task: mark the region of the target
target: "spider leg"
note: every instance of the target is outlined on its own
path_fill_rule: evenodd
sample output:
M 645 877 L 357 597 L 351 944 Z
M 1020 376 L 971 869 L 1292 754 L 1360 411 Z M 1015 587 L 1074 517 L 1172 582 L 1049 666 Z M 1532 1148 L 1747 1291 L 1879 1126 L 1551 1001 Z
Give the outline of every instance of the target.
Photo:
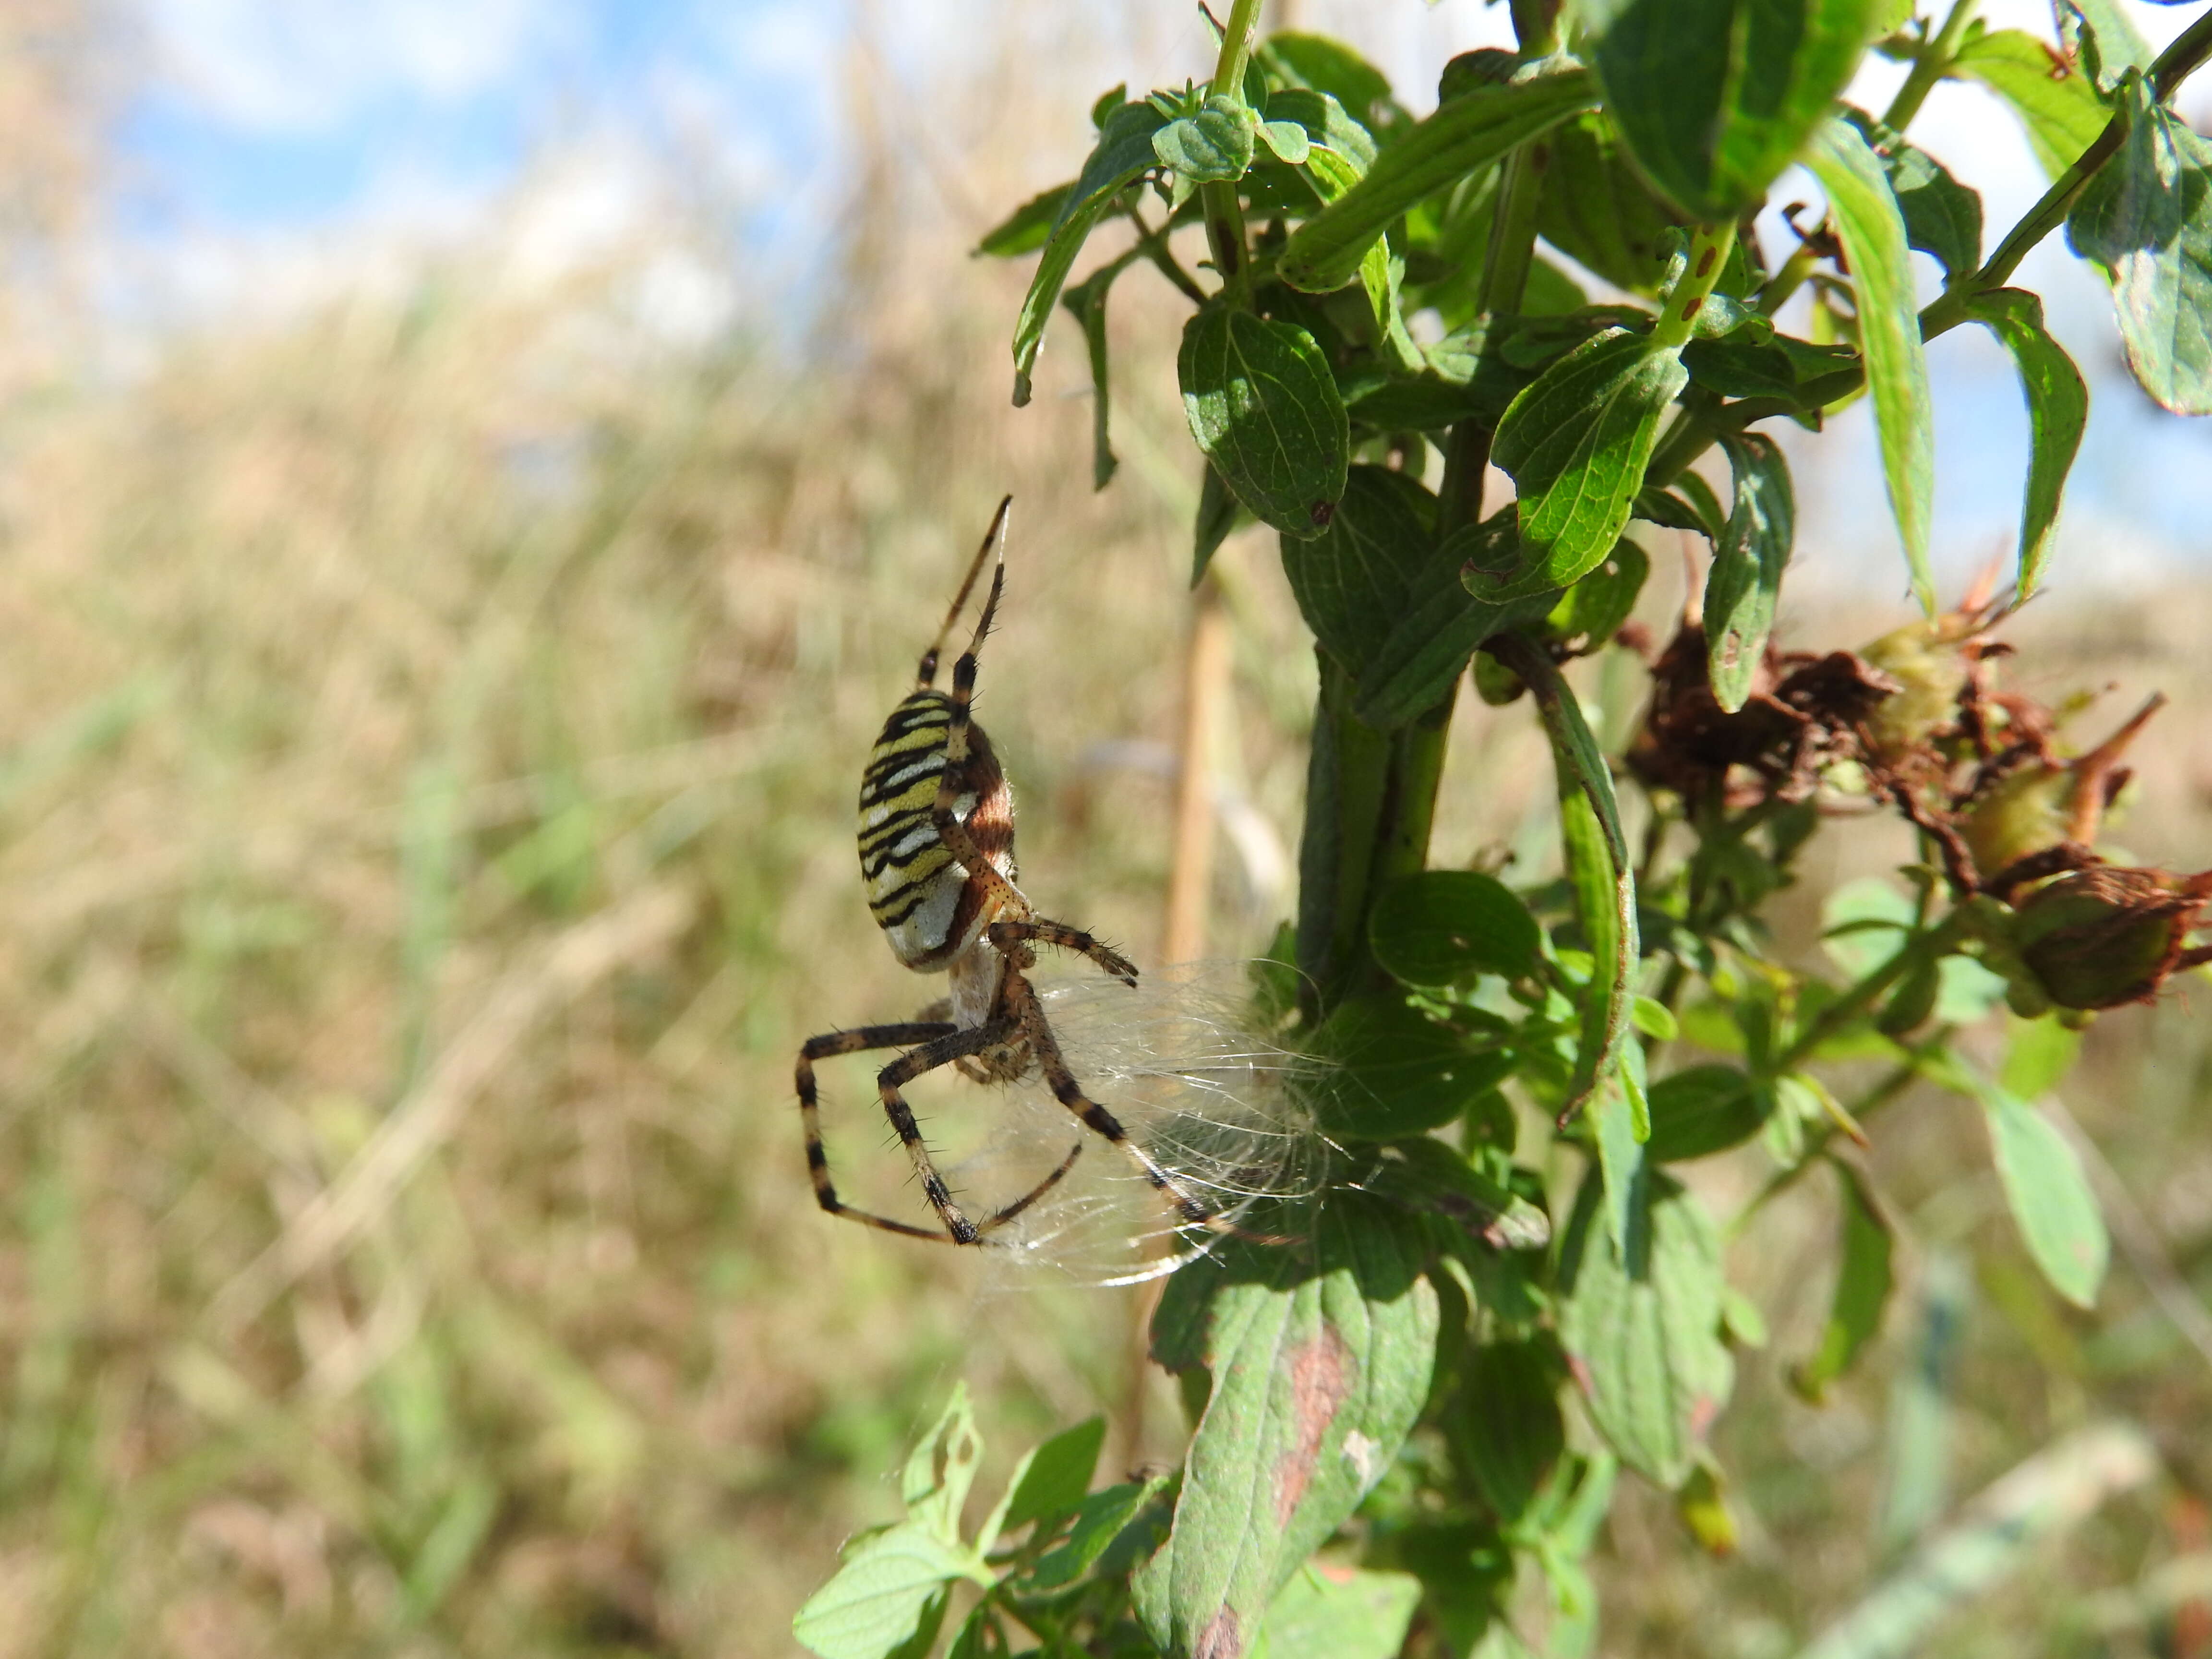
M 1032 941 L 1073 951 L 1089 958 L 1109 975 L 1133 987 L 1137 978 L 1136 966 L 1089 933 L 1062 923 L 1042 919 L 996 921 L 986 928 L 986 936 L 994 947 L 1012 958 L 1017 945 Z
M 1079 1158 L 1084 1144 L 1079 1139 L 1061 1163 L 1028 1193 L 977 1224 L 958 1207 L 934 1167 L 913 1115 L 900 1091 L 902 1085 L 929 1072 L 1004 1042 L 1019 1029 L 1016 1019 L 1002 1017 L 975 1028 L 956 1030 L 923 1043 L 884 1068 L 878 1076 L 878 1089 L 886 1115 L 908 1152 L 924 1193 L 945 1225 L 944 1237 L 958 1245 L 979 1244 L 997 1228 L 1023 1212 L 1063 1179 Z
M 942 1239 L 939 1233 L 854 1208 L 839 1200 L 829 1168 L 826 1149 L 821 1133 L 814 1066 L 818 1060 L 874 1048 L 908 1046 L 941 1038 L 957 1030 L 950 1021 L 930 1020 L 859 1028 L 811 1037 L 801 1048 L 795 1067 L 794 1082 L 800 1110 L 808 1167 L 818 1206 L 827 1212 L 902 1235 L 932 1240 Z
M 969 1220 L 952 1201 L 930 1162 L 911 1112 L 897 1091 L 899 1084 L 1006 1039 L 1017 1028 L 1011 1019 L 964 1030 L 946 1021 L 919 1020 L 831 1033 L 810 1039 L 801 1049 L 794 1072 L 809 1168 L 818 1206 L 828 1212 L 883 1230 L 932 1242 L 975 1244 L 1029 1208 L 1068 1175 L 1084 1146 L 1079 1139 L 1065 1158 L 1032 1189 L 978 1224 Z M 821 1059 L 870 1049 L 921 1044 L 878 1075 L 886 1112 L 914 1162 L 926 1192 L 945 1224 L 941 1232 L 854 1208 L 837 1197 L 821 1132 L 814 1066 Z
M 1010 966 L 1006 973 L 1004 994 L 1031 1047 L 1039 1067 L 1056 1099 L 1087 1127 L 1121 1150 L 1137 1166 L 1181 1224 L 1194 1225 L 1255 1243 L 1282 1246 L 1297 1242 L 1291 1237 L 1253 1233 L 1239 1227 L 1191 1194 L 1137 1142 L 1106 1108 L 1087 1097 L 1065 1060 L 1035 991 L 1024 976 Z

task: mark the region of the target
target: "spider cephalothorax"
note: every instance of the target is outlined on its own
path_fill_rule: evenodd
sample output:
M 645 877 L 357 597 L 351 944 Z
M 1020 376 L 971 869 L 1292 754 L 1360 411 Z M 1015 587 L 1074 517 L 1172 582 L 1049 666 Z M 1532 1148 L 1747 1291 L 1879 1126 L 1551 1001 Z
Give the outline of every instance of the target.
M 816 1199 L 825 1211 L 913 1237 L 977 1244 L 1051 1190 L 1072 1169 L 1085 1144 L 1079 1137 L 1060 1163 L 1024 1195 L 979 1220 L 961 1210 L 936 1170 L 901 1088 L 915 1078 L 950 1063 L 980 1082 L 1011 1082 L 1038 1071 L 1057 1100 L 1087 1128 L 1121 1148 L 1161 1194 L 1180 1223 L 1234 1230 L 1182 1188 L 1072 1075 L 1028 976 L 1038 943 L 1074 951 L 1133 986 L 1136 968 L 1085 931 L 1038 916 L 1016 884 L 1011 790 L 988 738 L 969 715 L 980 652 L 1002 594 L 1008 497 L 1002 503 L 933 643 L 921 659 L 915 687 L 890 714 L 863 775 L 859 806 L 859 853 L 871 908 L 900 962 L 918 972 L 947 974 L 949 996 L 907 1024 L 857 1028 L 810 1038 L 797 1060 L 796 1083 Z M 814 1063 L 829 1056 L 885 1047 L 908 1050 L 878 1074 L 881 1103 L 943 1227 L 940 1232 L 854 1209 L 837 1197 L 821 1137 Z M 949 693 L 934 686 L 939 656 L 988 561 L 993 577 L 971 640 L 955 664 Z

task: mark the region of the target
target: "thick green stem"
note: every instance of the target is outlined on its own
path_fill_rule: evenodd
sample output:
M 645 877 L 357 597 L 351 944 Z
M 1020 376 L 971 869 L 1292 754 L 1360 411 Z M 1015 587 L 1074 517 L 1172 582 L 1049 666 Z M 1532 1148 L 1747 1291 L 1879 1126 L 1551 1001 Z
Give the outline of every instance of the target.
M 1403 788 L 1394 787 L 1394 746 L 1391 736 L 1359 720 L 1352 711 L 1358 691 L 1347 672 L 1318 652 L 1321 679 L 1310 755 L 1307 799 L 1300 854 L 1297 964 L 1303 975 L 1302 1004 L 1310 1022 L 1322 1018 L 1363 979 L 1369 961 L 1364 928 L 1380 848 L 1394 838 L 1385 831 L 1386 813 L 1394 798 L 1402 801 Z
M 1732 221 L 1716 225 L 1699 225 L 1692 228 L 1685 273 L 1668 295 L 1651 336 L 1653 345 L 1677 349 L 1690 340 L 1698 317 L 1723 270 L 1735 241 L 1736 228 Z
M 1250 288 L 1246 234 L 1238 189 L 1235 181 L 1214 181 L 1200 186 L 1212 262 L 1228 292 L 1239 305 L 1248 302 Z M 1212 88 L 1214 94 L 1241 100 L 1243 76 L 1262 0 L 1235 0 L 1224 33 Z
M 1928 94 L 1952 67 L 1977 6 L 1977 0 L 1957 0 L 1940 29 L 1916 57 L 1911 71 L 1881 118 L 1883 125 L 1901 134 L 1917 114 Z

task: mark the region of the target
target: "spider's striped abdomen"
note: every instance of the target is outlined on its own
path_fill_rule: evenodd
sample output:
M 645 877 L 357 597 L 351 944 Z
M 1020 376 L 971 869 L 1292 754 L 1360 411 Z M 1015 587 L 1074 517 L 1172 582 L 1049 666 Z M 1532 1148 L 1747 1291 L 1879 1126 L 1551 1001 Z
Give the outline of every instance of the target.
M 939 970 L 982 933 L 987 890 L 957 864 L 937 832 L 933 816 L 945 769 L 952 712 L 951 697 L 933 690 L 919 690 L 902 700 L 888 720 L 870 756 L 859 799 L 859 852 L 871 909 L 900 961 L 921 972 Z M 985 857 L 1010 881 L 1014 878 L 1011 798 L 1001 771 L 980 727 L 969 725 L 968 757 L 953 804 L 953 816 L 967 824 Z

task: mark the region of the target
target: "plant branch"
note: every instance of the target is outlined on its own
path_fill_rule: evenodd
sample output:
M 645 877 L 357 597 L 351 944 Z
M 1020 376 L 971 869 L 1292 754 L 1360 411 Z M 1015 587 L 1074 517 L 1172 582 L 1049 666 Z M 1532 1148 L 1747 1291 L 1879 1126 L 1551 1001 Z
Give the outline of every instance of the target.
M 1936 927 L 1910 938 L 1897 952 L 1845 990 L 1822 1010 L 1771 1067 L 1777 1076 L 1798 1068 L 1826 1040 L 1866 1011 L 1887 990 L 1915 967 L 1942 957 L 1966 935 L 1965 919 L 1955 911 Z
M 1919 110 L 1929 93 L 1949 71 L 1956 59 L 1962 39 L 1976 9 L 1977 0 L 1957 0 L 1941 27 L 1916 56 L 1911 71 L 1882 116 L 1881 123 L 1893 131 L 1902 133 Z
M 1140 251 L 1169 282 L 1194 303 L 1203 305 L 1209 296 L 1175 257 L 1168 243 L 1164 228 L 1152 228 L 1133 204 L 1125 204 L 1122 210 L 1135 229 Z
M 1250 287 L 1245 228 L 1237 185 L 1234 181 L 1214 181 L 1201 185 L 1200 191 L 1212 260 L 1227 291 L 1239 305 L 1249 303 Z M 1242 100 L 1242 85 L 1251 40 L 1261 9 L 1261 0 L 1234 0 L 1211 86 L 1213 94 Z

